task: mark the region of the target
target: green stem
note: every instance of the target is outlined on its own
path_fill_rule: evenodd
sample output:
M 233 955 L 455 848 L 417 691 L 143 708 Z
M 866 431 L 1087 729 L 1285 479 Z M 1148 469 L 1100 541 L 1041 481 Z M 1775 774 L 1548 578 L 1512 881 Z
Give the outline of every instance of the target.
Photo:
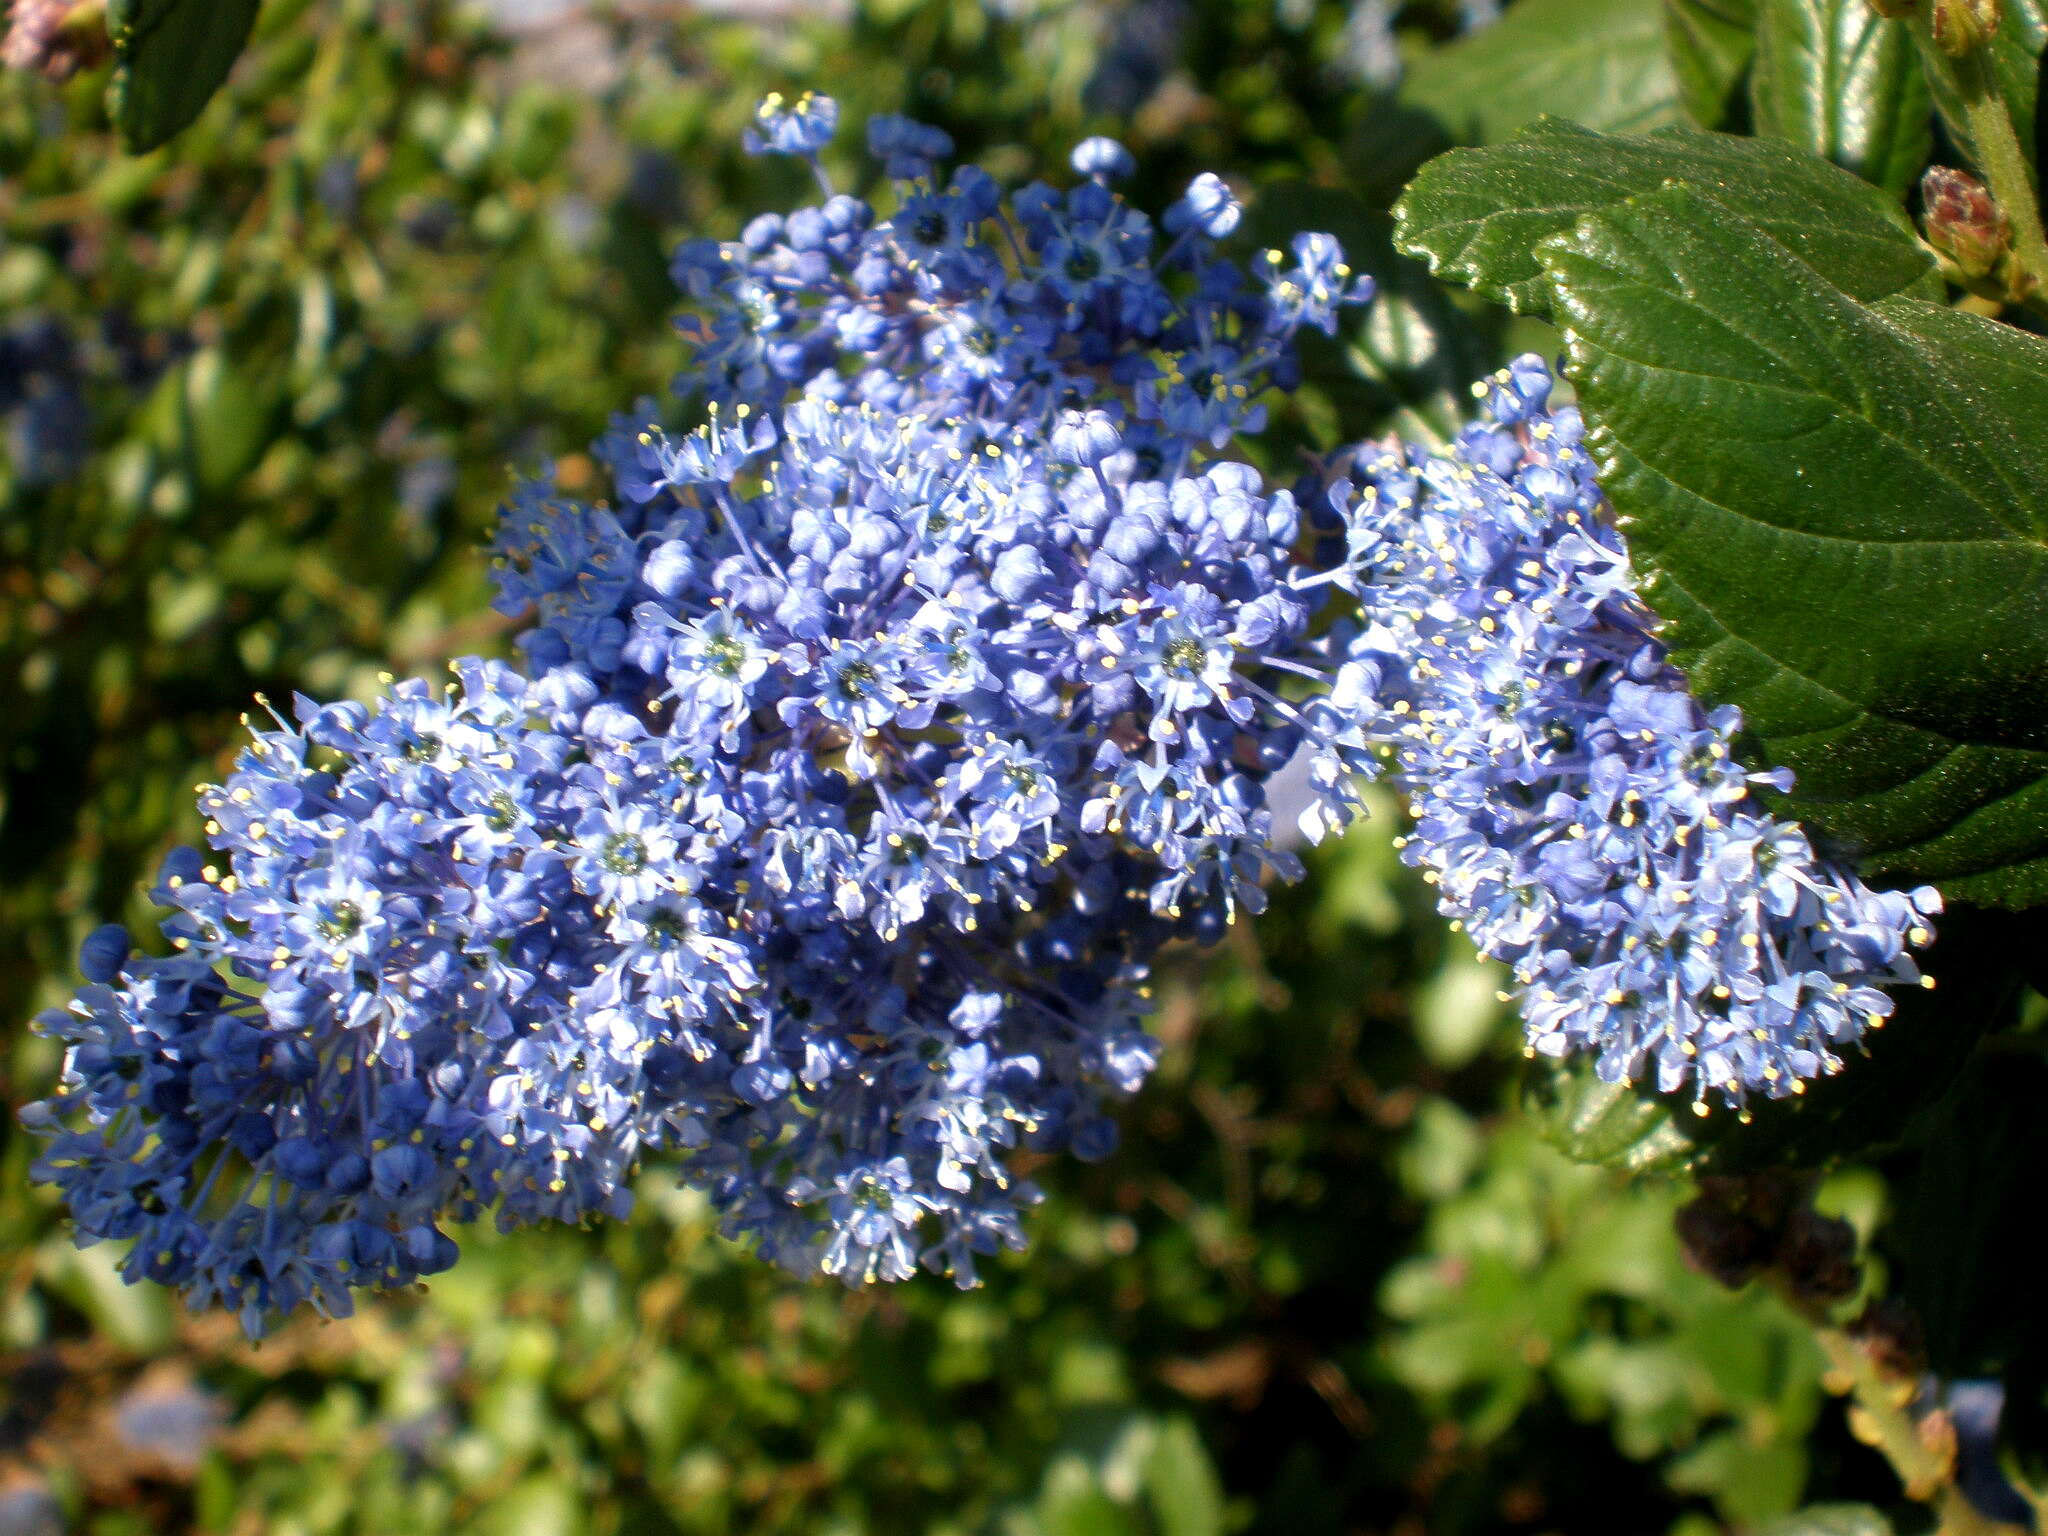
M 1848 1383 L 1848 1394 L 1864 1425 L 1862 1436 L 1889 1461 L 1909 1497 L 1929 1505 L 1937 1520 L 1935 1536 L 2017 1536 L 2017 1528 L 1986 1517 L 1973 1506 L 1955 1482 L 1954 1438 L 1930 1440 L 1922 1431 L 1924 1422 L 1909 1411 L 1913 1385 L 1883 1370 L 1847 1331 L 1817 1321 L 1813 1331 L 1835 1378 Z
M 2044 233 L 2033 173 L 2019 142 L 1992 70 L 1989 48 L 1980 46 L 1961 58 L 1952 58 L 1923 34 L 1921 53 L 1927 69 L 1944 74 L 1961 103 L 1979 172 L 2009 224 L 2013 243 L 2012 264 L 2024 293 L 2016 296 L 2038 308 L 2048 308 L 2048 238 Z
M 1877 1369 L 1865 1350 L 1841 1329 L 1820 1325 L 1814 1332 L 1836 1380 L 1849 1384 L 1847 1394 L 1863 1416 L 1865 1431 L 1859 1438 L 1868 1438 L 1893 1466 L 1910 1498 L 1925 1501 L 1950 1479 L 1952 1460 L 1924 1442 L 1901 1397 L 1900 1385 Z

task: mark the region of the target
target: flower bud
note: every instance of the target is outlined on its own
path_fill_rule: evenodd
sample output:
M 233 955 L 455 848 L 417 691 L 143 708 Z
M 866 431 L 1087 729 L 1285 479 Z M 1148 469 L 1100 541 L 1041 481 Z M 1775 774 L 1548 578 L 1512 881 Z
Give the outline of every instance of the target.
M 132 940 L 126 928 L 119 924 L 108 924 L 95 929 L 82 943 L 79 956 L 79 970 L 88 982 L 105 984 L 115 981 L 133 948 Z
M 1121 435 L 1112 416 L 1102 409 L 1064 410 L 1051 435 L 1051 445 L 1055 457 L 1065 462 L 1091 466 L 1098 465 L 1115 454 L 1121 445 Z
M 1991 273 L 2010 244 L 2010 229 L 2005 215 L 1982 183 L 1957 169 L 1933 166 L 1922 179 L 1923 223 L 1928 244 L 1954 264 L 1965 278 L 1978 279 Z
M 1224 238 L 1234 231 L 1242 219 L 1242 206 L 1226 184 L 1213 173 L 1205 172 L 1195 178 L 1180 201 L 1168 210 L 1165 219 L 1167 230 L 1177 233 L 1193 225 L 1204 235 L 1214 239 Z
M 98 0 L 14 0 L 6 27 L 0 27 L 0 68 L 39 72 L 54 81 L 63 82 L 80 68 L 95 65 L 107 50 L 104 7 Z
M 1075 173 L 1084 176 L 1099 176 L 1109 179 L 1123 179 L 1135 173 L 1136 163 L 1129 151 L 1117 141 L 1106 137 L 1097 136 L 1083 140 L 1072 152 L 1070 162 Z
M 1935 0 L 1932 17 L 1932 36 L 1937 46 L 1951 57 L 1962 58 L 1982 46 L 1997 32 L 2002 12 L 2002 0 Z

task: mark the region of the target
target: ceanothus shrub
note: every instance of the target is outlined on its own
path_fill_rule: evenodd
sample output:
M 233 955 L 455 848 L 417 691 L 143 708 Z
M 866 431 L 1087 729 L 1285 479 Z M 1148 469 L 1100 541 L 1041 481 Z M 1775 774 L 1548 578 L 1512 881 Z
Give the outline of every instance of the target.
M 1871 891 L 1753 803 L 1727 710 L 1703 714 L 1661 652 L 1568 411 L 1548 409 L 1549 373 L 1527 359 L 1487 385 L 1488 413 L 1447 454 L 1363 444 L 1296 487 L 1273 487 L 1229 450 L 1298 379 L 1293 336 L 1372 296 L 1325 234 L 1240 266 L 1218 251 L 1241 216 L 1226 184 L 1204 175 L 1156 222 L 1112 190 L 1131 157 L 1106 138 L 1074 151 L 1075 185 L 1004 192 L 930 127 L 884 116 L 867 133 L 896 190 L 891 211 L 834 190 L 818 163 L 838 109 L 811 95 L 762 107 L 747 148 L 809 162 L 823 200 L 677 253 L 699 426 L 669 434 L 642 405 L 598 445 L 616 495 L 585 505 L 540 480 L 519 488 L 495 544 L 500 608 L 524 619 L 519 667 L 465 658 L 445 686 L 399 681 L 372 704 L 294 701 L 201 797 L 210 851 L 173 854 L 157 886 L 172 954 L 148 959 L 115 927 L 87 940 L 76 1002 L 38 1022 L 67 1048 L 60 1088 L 26 1113 L 83 1241 L 132 1240 L 124 1270 L 234 1311 L 253 1335 L 303 1304 L 340 1316 L 357 1288 L 403 1286 L 456 1261 L 446 1224 L 623 1217 L 642 1155 L 663 1152 L 766 1259 L 862 1285 L 931 1269 L 973 1285 L 978 1259 L 1025 1244 L 1018 1149 L 1106 1157 L 1117 1143 L 1111 1110 L 1152 1068 L 1148 975 L 1162 944 L 1213 939 L 1301 869 L 1266 794 L 1273 773 L 1307 756 L 1312 839 L 1360 814 L 1359 783 L 1384 773 L 1413 803 L 1405 850 L 1482 949 L 1511 963 L 1532 1051 L 1597 1054 L 1601 1074 L 1727 1100 L 1796 1092 L 1887 1010 L 1934 900 Z

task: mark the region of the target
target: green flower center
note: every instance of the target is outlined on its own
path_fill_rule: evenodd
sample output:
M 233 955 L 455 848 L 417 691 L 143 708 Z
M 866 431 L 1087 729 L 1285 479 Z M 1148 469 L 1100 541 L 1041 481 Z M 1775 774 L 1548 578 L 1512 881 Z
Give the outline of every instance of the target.
M 745 660 L 746 650 L 742 642 L 734 636 L 722 635 L 712 640 L 706 648 L 712 669 L 720 675 L 729 678 L 737 677 Z
M 1200 641 L 1183 635 L 1172 640 L 1165 646 L 1163 662 L 1165 669 L 1179 676 L 1194 676 L 1201 672 L 1206 660 L 1206 650 Z
M 858 700 L 868 696 L 879 681 L 879 674 L 871 663 L 863 660 L 856 660 L 839 669 L 836 679 L 836 686 L 842 697 L 851 700 Z
M 329 907 L 319 919 L 316 926 L 321 936 L 330 941 L 341 942 L 353 937 L 363 927 L 363 917 L 358 905 L 349 901 L 341 901 Z

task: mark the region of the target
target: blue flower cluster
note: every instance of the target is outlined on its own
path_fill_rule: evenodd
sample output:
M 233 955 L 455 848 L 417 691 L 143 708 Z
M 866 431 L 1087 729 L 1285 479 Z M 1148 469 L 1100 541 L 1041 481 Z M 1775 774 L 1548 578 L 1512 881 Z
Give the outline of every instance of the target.
M 1511 965 L 1532 1055 L 1596 1054 L 1601 1075 L 1729 1101 L 1797 1093 L 1892 1008 L 1884 985 L 1913 980 L 1935 894 L 1873 892 L 1764 807 L 1731 752 L 1736 710 L 1701 711 L 1656 637 L 1569 409 L 1550 409 L 1551 374 L 1527 357 L 1479 386 L 1488 411 L 1448 452 L 1362 445 L 1291 494 L 1221 452 L 1294 377 L 1292 338 L 1371 294 L 1322 234 L 1240 269 L 1214 247 L 1241 217 L 1223 182 L 1199 177 L 1156 225 L 1110 189 L 1131 159 L 1106 138 L 1074 151 L 1075 187 L 1003 193 L 973 167 L 940 176 L 946 135 L 893 116 L 869 123 L 869 146 L 898 185 L 893 213 L 833 191 L 821 164 L 838 108 L 816 96 L 763 104 L 746 145 L 810 164 L 824 201 L 678 254 L 697 352 L 678 389 L 704 401 L 691 431 L 621 416 L 600 446 L 617 499 L 585 505 L 536 480 L 518 491 L 495 544 L 499 608 L 523 619 L 523 669 L 465 659 L 442 689 L 406 681 L 371 705 L 295 703 L 201 799 L 212 855 L 181 850 L 158 884 L 173 954 L 146 959 L 116 927 L 87 940 L 76 1002 L 39 1022 L 68 1048 L 57 1092 L 27 1112 L 84 1240 L 132 1239 L 126 1270 L 235 1311 L 253 1334 L 302 1304 L 345 1314 L 356 1288 L 404 1286 L 455 1261 L 446 1223 L 620 1216 L 643 1153 L 670 1152 L 735 1235 L 787 1268 L 863 1284 L 932 1269 L 972 1285 L 980 1258 L 1023 1245 L 1021 1151 L 1107 1156 L 1117 1137 L 1106 1107 L 1150 1072 L 1149 968 L 1169 939 L 1211 940 L 1299 870 L 1267 794 L 1272 774 L 1305 759 L 1314 839 L 1357 816 L 1363 779 L 1389 774 L 1417 821 L 1401 847 L 1483 951 Z
M 237 1311 L 251 1332 L 304 1301 L 345 1315 L 351 1286 L 408 1284 L 453 1262 L 456 1249 L 437 1224 L 495 1206 L 506 1223 L 606 1209 L 641 1128 L 618 1123 L 618 1052 L 562 1003 L 602 984 L 580 942 L 600 921 L 567 879 L 565 841 L 581 782 L 560 736 L 526 724 L 526 680 L 497 663 L 465 662 L 445 692 L 409 681 L 374 706 L 299 704 L 299 723 L 256 732 L 226 783 L 200 795 L 217 861 L 188 848 L 171 855 L 152 896 L 175 912 L 163 925 L 175 951 L 165 960 L 138 956 L 118 926 L 93 933 L 80 956 L 88 984 L 69 1009 L 38 1021 L 69 1046 L 61 1088 L 24 1117 L 52 1138 L 36 1171 L 64 1189 L 81 1239 L 133 1239 L 124 1273 L 184 1287 L 191 1300 Z M 717 937 L 685 932 L 678 947 L 709 973 L 702 1006 L 716 1007 L 750 981 Z
M 885 216 L 859 198 L 833 193 L 817 159 L 838 116 L 827 100 L 811 97 L 790 108 L 772 97 L 749 136 L 749 148 L 806 159 L 829 194 L 820 205 L 753 219 L 736 242 L 690 241 L 676 254 L 674 278 L 706 311 L 687 327 L 698 352 L 677 386 L 723 406 L 774 412 L 791 393 L 846 406 L 1049 430 L 1062 412 L 1102 410 L 1144 479 L 1175 480 L 1197 454 L 1264 425 L 1263 392 L 1298 381 L 1290 339 L 1303 324 L 1334 332 L 1338 307 L 1370 299 L 1371 281 L 1352 272 L 1331 236 L 1301 234 L 1288 252 L 1262 252 L 1249 274 L 1213 246 L 1239 226 L 1242 206 L 1216 175 L 1198 176 L 1158 224 L 1112 189 L 1134 166 L 1128 151 L 1108 138 L 1084 140 L 1071 157 L 1079 182 L 1064 192 L 1037 182 L 1009 197 L 978 167 L 939 171 L 953 147 L 944 132 L 891 115 L 870 119 L 867 145 L 897 185 L 897 207 Z M 610 448 L 625 493 L 635 474 L 638 423 L 627 423 Z
M 672 1150 L 736 1235 L 788 1268 L 867 1283 L 930 1268 L 973 1284 L 977 1259 L 1023 1243 L 1018 1214 L 1036 1195 L 1008 1169 L 1019 1149 L 1106 1156 L 1117 1136 L 1103 1102 L 1135 1090 L 1153 1064 L 1147 968 L 1168 938 L 1212 939 L 1299 865 L 1277 846 L 1264 781 L 1306 745 L 1341 773 L 1367 764 L 1355 730 L 1324 704 L 1289 701 L 1323 676 L 1313 624 L 1337 585 L 1298 564 L 1295 499 L 1214 450 L 1257 417 L 1257 393 L 1287 375 L 1288 338 L 1366 294 L 1325 236 L 1263 261 L 1257 285 L 1212 251 L 1237 205 L 1208 177 L 1166 219 L 1175 237 L 1154 256 L 1150 222 L 1105 190 L 1129 158 L 1107 139 L 1083 144 L 1073 193 L 1027 188 L 1007 208 L 978 172 L 935 180 L 943 134 L 884 118 L 869 133 L 906 192 L 888 221 L 848 199 L 754 225 L 739 246 L 685 249 L 678 268 L 712 303 L 699 370 L 709 421 L 680 435 L 626 422 L 605 444 L 619 499 L 593 507 L 524 486 L 496 541 L 500 607 L 528 617 L 524 671 L 466 660 L 446 690 L 403 682 L 373 706 L 300 704 L 201 797 L 215 858 L 180 854 L 161 883 L 175 954 L 141 959 L 118 928 L 87 943 L 88 988 L 42 1026 L 69 1046 L 62 1087 L 29 1117 L 51 1140 L 37 1172 L 64 1188 L 83 1239 L 134 1238 L 126 1269 L 235 1310 L 252 1333 L 302 1303 L 346 1313 L 352 1287 L 406 1285 L 454 1260 L 443 1224 L 491 1213 L 502 1226 L 623 1213 L 623 1182 L 646 1149 Z M 748 146 L 815 160 L 837 113 L 820 97 L 763 107 Z M 970 324 L 995 339 L 987 354 L 958 342 Z
M 1438 889 L 1440 905 L 1487 953 L 1511 964 L 1532 1055 L 1592 1052 L 1606 1081 L 1653 1079 L 1662 1092 L 1689 1086 L 1701 1114 L 1710 1093 L 1738 1106 L 1749 1092 L 1780 1098 L 1841 1067 L 1839 1052 L 1892 1011 L 1883 984 L 1921 979 L 1907 948 L 1929 942 L 1935 891 L 1879 892 L 1817 855 L 1803 831 L 1760 805 L 1755 787 L 1790 788 L 1789 774 L 1747 774 L 1730 753 L 1741 719 L 1733 707 L 1703 712 L 1667 659 L 1595 480 L 1576 410 L 1548 408 L 1553 378 L 1540 359 L 1525 356 L 1478 387 L 1487 412 L 1442 456 L 1399 445 L 1360 447 L 1331 497 L 1346 522 L 1346 585 L 1359 595 L 1363 623 L 1338 682 L 1348 713 L 1385 757 L 1417 823 L 1402 852 Z

